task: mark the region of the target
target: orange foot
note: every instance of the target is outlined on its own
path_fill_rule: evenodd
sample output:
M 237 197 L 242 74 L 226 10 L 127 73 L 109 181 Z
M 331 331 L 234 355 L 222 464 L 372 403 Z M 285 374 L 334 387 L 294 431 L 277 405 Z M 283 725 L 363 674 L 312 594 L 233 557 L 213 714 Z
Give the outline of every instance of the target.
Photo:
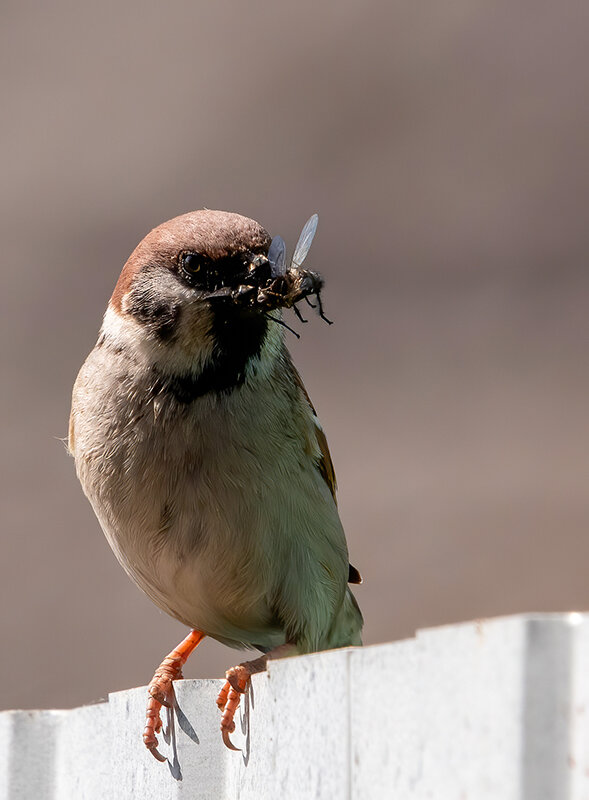
M 182 678 L 182 668 L 188 657 L 204 637 L 205 634 L 197 630 L 192 630 L 188 636 L 172 651 L 165 658 L 157 669 L 148 687 L 149 696 L 146 713 L 146 723 L 143 735 L 143 742 L 157 760 L 164 762 L 166 758 L 161 755 L 157 749 L 158 741 L 156 735 L 163 728 L 160 713 L 162 706 L 171 707 L 173 702 L 173 681 Z
M 222 712 L 221 727 L 223 742 L 230 750 L 239 751 L 231 742 L 230 735 L 235 729 L 234 717 L 240 703 L 241 695 L 245 693 L 252 674 L 262 671 L 266 668 L 266 657 L 262 657 L 253 661 L 245 662 L 230 669 L 226 673 L 226 682 L 220 691 L 216 701 L 219 708 Z
M 240 703 L 241 697 L 247 689 L 251 676 L 266 669 L 268 660 L 283 657 L 291 654 L 295 648 L 292 644 L 288 643 L 279 646 L 257 659 L 240 664 L 226 671 L 226 682 L 220 691 L 216 701 L 219 708 L 222 712 L 221 727 L 223 742 L 231 750 L 238 751 L 240 750 L 231 743 L 230 736 L 235 730 L 234 717 Z

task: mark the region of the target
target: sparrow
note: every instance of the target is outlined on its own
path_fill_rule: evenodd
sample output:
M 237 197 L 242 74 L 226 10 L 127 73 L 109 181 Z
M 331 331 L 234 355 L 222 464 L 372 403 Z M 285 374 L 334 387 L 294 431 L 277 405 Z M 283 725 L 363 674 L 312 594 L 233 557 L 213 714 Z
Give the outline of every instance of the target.
M 137 246 L 123 268 L 107 308 L 96 344 L 84 363 L 74 384 L 68 442 L 78 477 L 110 545 L 125 571 L 156 605 L 191 629 L 187 637 L 162 661 L 149 685 L 143 742 L 158 760 L 165 760 L 157 750 L 161 706 L 173 704 L 173 681 L 181 677 L 186 658 L 206 635 L 231 647 L 258 649 L 262 656 L 229 669 L 218 699 L 223 740 L 230 748 L 235 712 L 252 674 L 266 669 L 267 659 L 361 644 L 362 615 L 348 584 L 362 581 L 358 572 L 349 562 L 346 541 L 336 505 L 336 481 L 325 435 L 286 346 L 282 311 L 305 299 L 323 315 L 321 275 L 301 267 L 315 233 L 317 215 L 306 224 L 289 267 L 283 239 L 272 238 L 260 224 L 239 214 L 205 209 L 185 214 L 157 226 Z

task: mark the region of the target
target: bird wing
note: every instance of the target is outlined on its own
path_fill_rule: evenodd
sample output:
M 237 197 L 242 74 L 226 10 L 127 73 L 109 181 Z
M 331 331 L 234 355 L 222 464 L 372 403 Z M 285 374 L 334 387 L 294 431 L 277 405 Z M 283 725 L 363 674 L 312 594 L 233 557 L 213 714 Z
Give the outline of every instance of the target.
M 337 485 L 335 472 L 328 446 L 327 439 L 319 421 L 316 411 L 312 403 L 301 378 L 293 364 L 292 368 L 296 384 L 305 398 L 312 412 L 314 424 L 315 437 L 320 454 L 317 464 L 317 468 L 325 481 L 337 506 L 337 497 L 336 499 Z
M 319 421 L 316 411 L 312 403 L 301 378 L 293 364 L 292 368 L 296 384 L 305 398 L 312 412 L 314 424 L 315 435 L 320 454 L 317 464 L 317 468 L 325 481 L 330 491 L 337 506 L 337 496 L 336 498 L 337 486 L 335 472 L 328 446 L 327 439 Z M 361 584 L 363 581 L 361 574 L 351 563 L 349 567 L 348 583 L 355 584 Z

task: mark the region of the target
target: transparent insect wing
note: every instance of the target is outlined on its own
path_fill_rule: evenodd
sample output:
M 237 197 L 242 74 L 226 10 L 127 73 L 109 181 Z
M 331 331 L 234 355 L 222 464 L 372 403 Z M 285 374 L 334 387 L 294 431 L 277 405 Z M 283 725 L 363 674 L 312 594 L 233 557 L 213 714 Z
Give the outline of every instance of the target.
M 296 268 L 300 268 L 307 255 L 316 232 L 318 221 L 318 214 L 313 214 L 306 223 L 302 230 L 292 258 L 292 267 Z
M 284 241 L 281 236 L 277 235 L 272 240 L 268 252 L 268 260 L 270 264 L 271 272 L 272 277 L 277 277 L 285 274 L 286 270 L 286 246 Z

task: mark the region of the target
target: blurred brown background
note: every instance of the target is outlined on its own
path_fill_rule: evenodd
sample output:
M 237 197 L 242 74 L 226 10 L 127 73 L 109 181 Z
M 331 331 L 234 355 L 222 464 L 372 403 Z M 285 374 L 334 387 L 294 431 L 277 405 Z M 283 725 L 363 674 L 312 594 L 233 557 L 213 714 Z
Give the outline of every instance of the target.
M 325 303 L 333 328 L 313 319 L 290 345 L 328 433 L 340 486 L 340 504 L 352 558 L 366 579 L 356 592 L 365 614 L 367 644 L 410 636 L 417 627 L 514 612 L 589 608 L 588 464 L 589 132 L 589 6 L 584 2 L 439 0 L 426 6 L 411 2 L 271 3 L 117 2 L 5 2 L 0 47 L 2 91 L 2 464 L 1 707 L 69 706 L 104 697 L 109 691 L 147 683 L 159 659 L 184 635 L 184 628 L 158 611 L 124 575 L 102 536 L 59 438 L 66 435 L 71 384 L 93 342 L 119 270 L 134 246 L 151 227 L 172 216 L 203 206 L 237 211 L 255 218 L 292 247 L 307 216 L 318 210 L 321 224 L 308 263 L 326 275 Z M 187 676 L 221 676 L 237 655 L 207 640 L 188 664 Z

